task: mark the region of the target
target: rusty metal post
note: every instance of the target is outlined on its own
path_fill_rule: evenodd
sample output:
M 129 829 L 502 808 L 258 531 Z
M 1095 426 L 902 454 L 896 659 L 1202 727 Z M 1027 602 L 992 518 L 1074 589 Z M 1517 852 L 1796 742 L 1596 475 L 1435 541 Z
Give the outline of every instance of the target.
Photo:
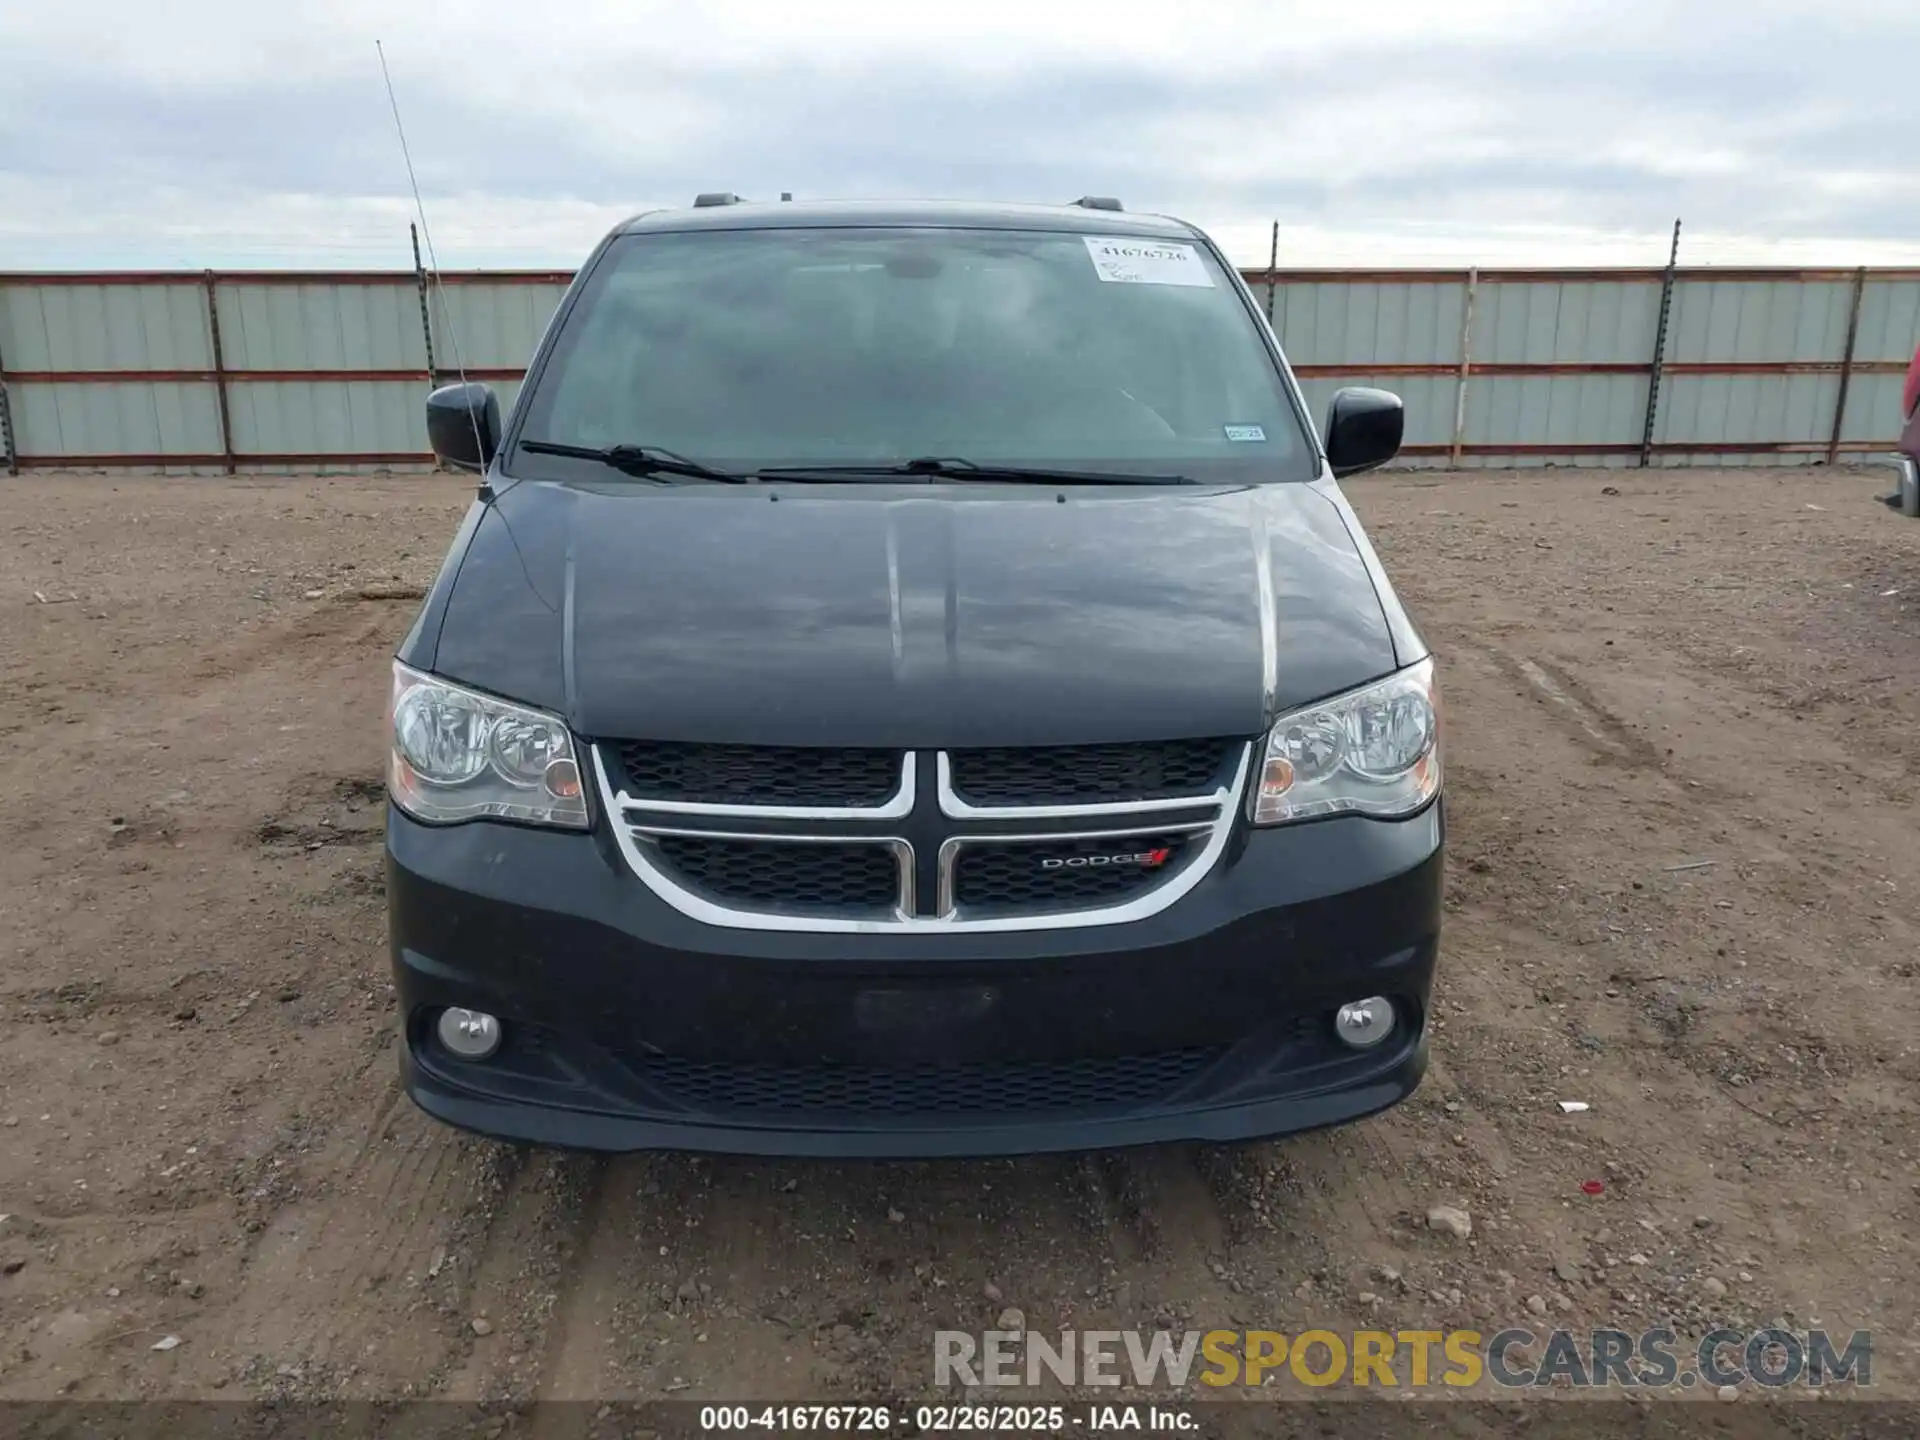
M 16 476 L 20 473 L 19 458 L 10 410 L 10 400 L 7 388 L 4 355 L 0 353 L 0 452 L 4 452 L 6 471 L 9 476 Z
M 203 274 L 209 324 L 224 466 L 229 475 L 236 473 L 237 463 L 233 445 L 226 372 L 218 313 L 216 272 L 208 270 Z
M 1468 272 L 1463 307 L 1463 319 L 1460 340 L 1460 355 L 1457 373 L 1456 401 L 1452 439 L 1449 458 L 1450 468 L 1459 468 L 1463 452 L 1466 397 L 1471 368 L 1471 345 L 1472 325 L 1476 300 L 1478 277 L 1477 267 L 1471 267 Z
M 1670 315 L 1682 220 L 1677 218 L 1673 229 L 1669 260 L 1663 277 L 1654 351 L 1650 367 L 1649 388 L 1639 458 L 1639 468 L 1647 468 L 1650 463 L 1659 393 L 1664 367 L 1664 349 Z
M 434 356 L 427 278 L 422 262 L 418 226 L 410 222 L 409 226 L 426 355 L 426 375 L 430 388 L 437 384 L 438 379 Z
M 1279 227 L 1277 219 L 1272 224 L 1269 265 L 1267 274 L 1266 297 L 1266 315 L 1271 329 L 1274 318 Z
M 1850 307 L 1831 433 L 1825 459 L 1827 466 L 1833 466 L 1837 460 L 1855 356 L 1857 337 L 1866 273 L 1865 266 L 1855 271 L 1851 292 Z

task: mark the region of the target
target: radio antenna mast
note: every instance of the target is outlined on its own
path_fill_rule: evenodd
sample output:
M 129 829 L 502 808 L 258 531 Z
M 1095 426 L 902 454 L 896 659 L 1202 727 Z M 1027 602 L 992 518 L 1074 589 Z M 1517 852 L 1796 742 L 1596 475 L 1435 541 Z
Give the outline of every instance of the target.
M 452 350 L 456 372 L 463 387 L 468 383 L 461 348 L 451 310 L 447 302 L 443 281 L 415 170 L 381 41 L 376 39 L 376 50 L 420 226 L 432 272 L 432 288 L 439 302 L 440 311 Z M 469 405 L 468 412 L 473 428 L 476 455 L 484 451 L 478 421 Z M 489 488 L 483 474 L 480 484 L 483 493 Z

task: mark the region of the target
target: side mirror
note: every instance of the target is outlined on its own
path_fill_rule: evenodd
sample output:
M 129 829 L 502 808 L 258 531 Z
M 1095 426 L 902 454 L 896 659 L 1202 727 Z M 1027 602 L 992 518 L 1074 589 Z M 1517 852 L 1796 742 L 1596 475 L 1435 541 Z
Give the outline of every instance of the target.
M 498 398 L 490 387 L 479 382 L 448 385 L 432 391 L 426 401 L 427 430 L 431 447 L 438 460 L 456 468 L 476 472 L 485 471 L 497 448 L 502 428 Z
M 1401 445 L 1404 431 L 1404 408 L 1398 396 L 1382 390 L 1351 386 L 1337 391 L 1329 408 L 1325 439 L 1328 459 L 1336 477 L 1343 477 L 1375 468 L 1394 458 Z

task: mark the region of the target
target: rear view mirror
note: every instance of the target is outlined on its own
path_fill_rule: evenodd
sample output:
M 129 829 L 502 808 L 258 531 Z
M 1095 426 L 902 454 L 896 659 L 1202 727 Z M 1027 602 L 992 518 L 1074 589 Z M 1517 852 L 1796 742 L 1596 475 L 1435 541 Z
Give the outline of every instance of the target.
M 1328 459 L 1336 477 L 1343 477 L 1375 468 L 1394 458 L 1400 448 L 1404 430 L 1404 408 L 1398 396 L 1382 390 L 1360 387 L 1341 388 L 1334 396 L 1329 409 L 1325 437 Z
M 498 398 L 488 385 L 477 383 L 459 383 L 438 388 L 426 400 L 427 429 L 431 447 L 438 460 L 459 469 L 477 472 L 485 470 L 497 448 L 502 426 Z

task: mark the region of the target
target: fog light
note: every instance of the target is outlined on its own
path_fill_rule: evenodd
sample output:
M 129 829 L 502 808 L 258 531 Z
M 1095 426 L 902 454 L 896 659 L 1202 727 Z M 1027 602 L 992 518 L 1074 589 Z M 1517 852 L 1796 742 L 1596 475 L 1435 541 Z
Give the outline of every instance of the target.
M 1391 1000 L 1376 996 L 1342 1005 L 1335 1014 L 1336 1033 L 1343 1042 L 1356 1049 L 1371 1048 L 1386 1039 L 1396 1027 L 1396 1016 Z
M 448 1051 L 464 1059 L 483 1060 L 489 1057 L 498 1049 L 502 1037 L 500 1024 L 496 1018 L 486 1013 L 460 1008 L 448 1008 L 441 1013 L 436 1026 L 439 1040 Z

